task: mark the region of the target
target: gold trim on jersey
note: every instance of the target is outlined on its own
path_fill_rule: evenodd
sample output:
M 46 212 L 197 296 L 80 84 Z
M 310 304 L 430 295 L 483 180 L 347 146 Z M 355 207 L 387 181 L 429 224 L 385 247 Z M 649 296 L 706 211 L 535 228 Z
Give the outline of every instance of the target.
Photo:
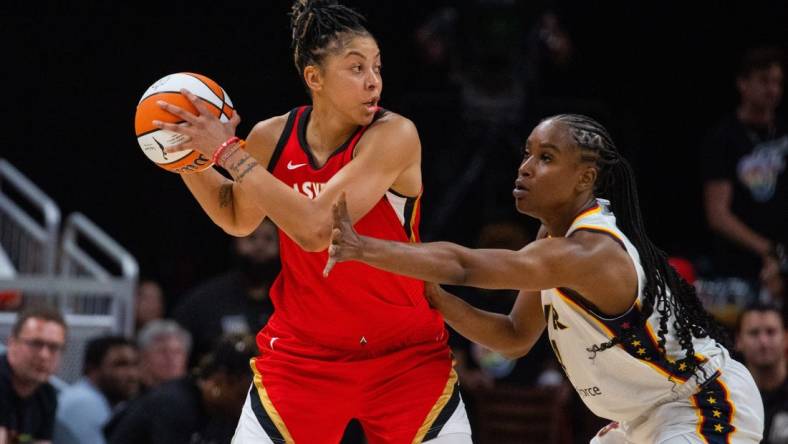
M 421 193 L 415 199 L 409 223 L 410 229 L 411 234 L 409 239 L 411 243 L 415 243 L 417 241 L 415 228 L 416 224 L 416 219 L 421 201 Z
M 723 381 L 719 377 L 717 381 L 722 386 L 725 393 L 725 399 L 731 408 L 729 423 L 732 426 L 735 417 L 736 411 L 735 403 L 731 400 L 731 391 Z M 730 433 L 729 438 L 733 436 L 737 429 L 734 427 L 732 432 Z
M 702 441 L 708 444 L 729 443 L 738 429 L 733 425 L 736 411 L 735 405 L 731 399 L 731 393 L 728 387 L 721 379 L 722 371 L 718 369 L 718 374 L 698 389 L 696 393 L 689 397 L 691 403 L 698 419 L 695 431 Z M 704 404 L 699 406 L 699 399 Z
M 582 230 L 590 230 L 601 231 L 606 233 L 612 236 L 616 239 L 623 245 L 623 240 L 620 235 L 616 232 L 607 227 L 603 226 L 587 224 L 583 224 L 585 225 L 580 225 L 576 227 L 572 230 L 572 233 Z
M 414 444 L 420 444 L 441 412 L 452 397 L 458 377 L 453 367 L 450 372 L 449 377 L 442 393 L 426 417 L 424 422 L 417 432 L 412 442 Z
M 602 207 L 598 202 L 594 202 L 596 203 L 591 207 L 583 211 L 577 215 L 574 219 L 572 223 L 574 224 L 576 222 L 580 219 L 591 215 L 600 213 L 602 211 Z
M 660 366 L 652 362 L 644 360 L 640 361 L 645 363 L 664 376 L 671 380 L 676 380 L 683 384 L 690 378 L 684 378 L 675 374 L 671 373 Z M 647 319 L 645 322 L 646 332 L 653 346 L 658 350 L 659 346 L 658 337 L 654 331 L 650 322 Z M 707 358 L 699 353 L 695 353 L 695 359 L 702 363 L 707 361 Z M 639 298 L 635 302 L 635 308 L 640 312 L 642 308 Z M 666 353 L 664 359 L 670 363 L 672 358 Z
M 567 303 L 577 312 L 587 319 L 599 326 L 608 339 L 612 339 L 617 335 L 608 326 L 591 311 L 586 307 L 577 302 L 557 288 L 554 288 L 555 293 L 563 300 Z M 680 384 L 684 384 L 688 379 L 677 375 L 664 368 L 657 363 L 649 360 L 639 358 L 630 354 L 633 358 L 649 367 L 661 375 L 669 380 L 674 381 Z M 655 349 L 659 351 L 657 337 L 650 323 L 646 320 L 645 324 L 646 328 L 646 332 Z M 707 358 L 699 353 L 694 354 L 698 362 L 706 362 Z M 640 301 L 637 298 L 632 306 L 639 311 L 641 307 Z M 670 359 L 670 356 L 665 356 L 666 361 Z M 623 349 L 623 345 L 617 345 Z
M 646 361 L 641 361 L 651 366 L 651 367 L 662 375 L 666 377 L 671 380 L 675 379 L 679 380 L 683 384 L 688 380 L 677 376 L 668 372 L 664 369 L 650 362 Z M 657 337 L 650 323 L 646 320 L 645 322 L 646 332 L 653 346 L 659 351 L 658 343 L 659 344 Z M 636 308 L 641 311 L 640 301 L 636 299 Z M 665 359 L 669 359 L 669 357 L 665 355 Z
M 568 303 L 572 306 L 576 308 L 575 312 L 576 311 L 588 319 L 592 320 L 594 322 L 603 329 L 604 334 L 610 339 L 614 338 L 615 334 L 612 330 L 585 307 L 580 304 L 567 295 L 557 288 L 553 288 L 553 290 L 559 295 L 561 299 Z
M 277 410 L 270 399 L 263 383 L 261 374 L 257 369 L 253 358 L 250 362 L 253 373 L 253 382 L 260 400 L 265 410 L 273 423 L 284 439 L 286 444 L 294 444 L 294 440 Z
M 708 443 L 702 432 L 703 418 L 702 412 L 695 399 L 694 396 L 690 396 L 689 398 L 694 410 L 697 417 L 697 426 L 695 432 L 700 437 L 702 441 Z

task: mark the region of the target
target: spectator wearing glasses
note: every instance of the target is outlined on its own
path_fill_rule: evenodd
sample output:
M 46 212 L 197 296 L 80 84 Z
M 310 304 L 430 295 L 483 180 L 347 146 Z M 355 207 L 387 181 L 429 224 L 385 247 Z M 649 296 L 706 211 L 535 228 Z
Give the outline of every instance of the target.
M 27 309 L 19 314 L 7 344 L 7 354 L 0 358 L 0 444 L 8 444 L 22 442 L 46 443 L 51 441 L 57 402 L 55 389 L 47 380 L 58 368 L 66 338 L 66 326 L 62 316 L 55 308 L 41 306 Z

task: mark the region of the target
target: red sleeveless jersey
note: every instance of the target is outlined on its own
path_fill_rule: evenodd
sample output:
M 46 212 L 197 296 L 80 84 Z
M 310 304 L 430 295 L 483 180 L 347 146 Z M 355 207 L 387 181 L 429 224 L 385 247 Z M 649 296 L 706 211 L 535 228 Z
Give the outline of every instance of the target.
M 429 307 L 424 297 L 424 285 L 422 281 L 379 270 L 362 263 L 353 261 L 338 263 L 327 279 L 321 274 L 327 259 L 327 252 L 306 252 L 283 231 L 279 229 L 282 269 L 269 292 L 276 310 L 258 338 L 267 347 L 271 337 L 291 336 L 303 345 L 367 356 L 401 348 L 412 344 L 444 340 L 446 335 L 441 315 Z M 315 198 L 332 176 L 352 160 L 355 147 L 367 127 L 361 127 L 341 146 L 334 151 L 322 167 L 317 168 L 306 141 L 306 129 L 312 107 L 299 107 L 290 112 L 287 122 L 267 168 L 274 176 L 305 196 Z M 355 224 L 355 229 L 362 235 L 405 242 L 418 242 L 419 198 L 402 197 L 390 189 L 372 209 Z

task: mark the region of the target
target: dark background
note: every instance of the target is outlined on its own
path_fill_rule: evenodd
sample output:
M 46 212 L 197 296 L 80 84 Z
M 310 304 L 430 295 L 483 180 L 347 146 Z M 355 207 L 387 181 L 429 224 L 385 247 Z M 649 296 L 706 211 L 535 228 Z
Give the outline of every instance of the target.
M 292 64 L 288 13 L 290 0 L 198 3 L 181 1 L 156 3 L 80 2 L 78 7 L 61 2 L 2 5 L 3 115 L 4 129 L 0 133 L 0 153 L 50 195 L 66 214 L 82 211 L 137 257 L 143 274 L 159 279 L 173 298 L 202 278 L 226 267 L 229 238 L 206 217 L 176 175 L 158 169 L 143 156 L 136 142 L 132 126 L 136 103 L 144 90 L 158 78 L 177 71 L 202 72 L 222 84 L 244 119 L 238 133 L 245 136 L 255 122 L 286 111 L 308 100 Z M 698 147 L 709 128 L 736 104 L 734 72 L 744 48 L 767 43 L 785 48 L 788 43 L 788 12 L 784 0 L 735 2 L 513 2 L 505 16 L 519 34 L 526 35 L 540 13 L 549 7 L 559 14 L 574 43 L 577 64 L 566 95 L 604 104 L 598 118 L 608 126 L 621 149 L 632 159 L 639 177 L 641 203 L 652 239 L 673 254 L 701 255 L 707 239 L 701 210 Z M 451 83 L 443 71 L 425 66 L 414 40 L 414 32 L 439 6 L 456 6 L 464 32 L 472 37 L 483 17 L 477 12 L 497 2 L 400 1 L 346 1 L 366 15 L 382 49 L 385 85 L 382 105 L 412 118 L 420 129 L 424 147 L 425 190 L 423 223 L 425 240 L 450 239 L 471 245 L 482 221 L 514 217 L 510 195 L 517 161 L 497 173 L 504 188 L 463 194 L 460 204 L 441 225 L 429 222 L 452 185 L 452 176 L 462 174 L 464 161 L 482 146 L 454 148 L 465 130 L 452 100 L 419 100 L 420 94 L 446 90 L 451 99 Z M 524 117 L 518 131 L 523 141 L 538 115 Z M 518 146 L 505 146 L 503 159 L 516 159 Z

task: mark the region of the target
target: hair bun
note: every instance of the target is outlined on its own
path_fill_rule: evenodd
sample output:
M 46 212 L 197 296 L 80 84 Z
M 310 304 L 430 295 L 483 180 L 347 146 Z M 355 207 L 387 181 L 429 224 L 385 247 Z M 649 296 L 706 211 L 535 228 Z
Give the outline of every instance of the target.
M 339 35 L 347 33 L 357 35 L 371 35 L 362 24 L 366 21 L 363 16 L 352 9 L 341 4 L 336 0 L 294 0 L 291 10 L 292 47 L 295 65 L 300 75 L 308 64 L 319 64 L 325 54 L 324 50 L 328 44 L 337 39 Z
M 338 4 L 336 0 L 295 0 L 291 9 L 291 14 L 293 15 L 293 19 L 296 20 L 300 16 L 311 11 L 324 7 Z

